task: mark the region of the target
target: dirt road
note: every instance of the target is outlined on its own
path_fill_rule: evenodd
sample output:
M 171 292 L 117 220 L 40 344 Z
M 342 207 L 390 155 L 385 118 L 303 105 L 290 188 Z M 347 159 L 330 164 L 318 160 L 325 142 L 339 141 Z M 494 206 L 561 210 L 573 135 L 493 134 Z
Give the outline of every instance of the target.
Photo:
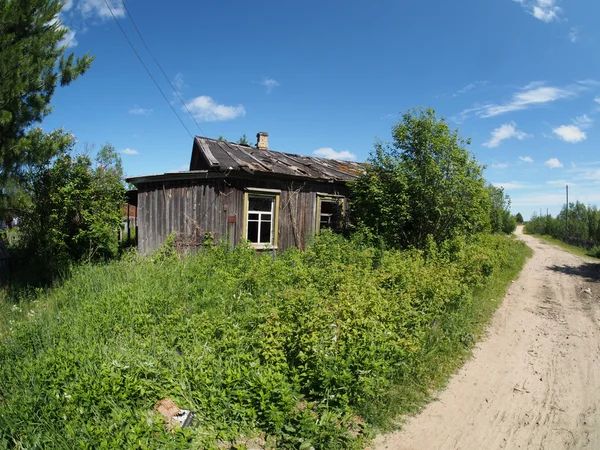
M 510 287 L 503 303 L 495 315 L 486 336 L 474 351 L 473 356 L 454 376 L 444 391 L 416 417 L 409 419 L 401 431 L 379 437 L 371 448 L 392 450 L 483 449 L 600 449 L 600 266 L 521 233 L 519 228 L 518 233 L 534 251 L 534 255 L 526 264 L 520 276 Z

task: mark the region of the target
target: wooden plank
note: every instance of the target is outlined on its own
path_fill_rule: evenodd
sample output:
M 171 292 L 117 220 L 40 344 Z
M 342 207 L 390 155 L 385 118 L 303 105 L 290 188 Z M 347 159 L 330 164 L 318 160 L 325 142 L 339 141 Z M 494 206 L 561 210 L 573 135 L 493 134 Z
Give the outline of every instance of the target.
M 238 149 L 243 153 L 258 163 L 262 167 L 268 171 L 270 171 L 272 172 L 273 170 L 267 166 L 264 165 L 264 162 L 255 157 L 249 152 L 240 146 Z
M 233 152 L 230 152 L 227 148 L 227 144 L 223 142 L 218 141 L 217 144 L 231 159 L 235 161 L 235 162 L 240 168 L 245 167 L 249 167 L 253 169 L 253 170 L 257 170 L 251 164 L 246 161 L 244 161 L 235 156 Z
M 220 166 L 219 162 L 214 156 L 210 150 L 208 146 L 203 140 L 196 138 L 196 140 L 198 143 L 203 153 L 203 154 L 211 166 Z

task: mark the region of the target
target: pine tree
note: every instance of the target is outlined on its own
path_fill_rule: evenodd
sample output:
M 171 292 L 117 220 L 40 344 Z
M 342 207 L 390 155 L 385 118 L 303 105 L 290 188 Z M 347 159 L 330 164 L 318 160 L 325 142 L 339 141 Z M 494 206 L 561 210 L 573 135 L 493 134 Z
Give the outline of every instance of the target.
M 40 123 L 51 111 L 51 101 L 57 85 L 66 86 L 89 69 L 94 58 L 88 54 L 76 58 L 73 53 L 66 54 L 67 46 L 61 42 L 69 30 L 61 24 L 57 17 L 64 3 L 56 0 L 0 0 L 0 107 L 0 188 L 16 184 L 28 166 L 42 163 L 53 156 L 52 152 L 48 152 L 48 146 L 37 147 L 34 144 L 37 139 L 27 139 L 33 125 Z M 0 194 L 6 196 L 6 189 L 1 189 Z

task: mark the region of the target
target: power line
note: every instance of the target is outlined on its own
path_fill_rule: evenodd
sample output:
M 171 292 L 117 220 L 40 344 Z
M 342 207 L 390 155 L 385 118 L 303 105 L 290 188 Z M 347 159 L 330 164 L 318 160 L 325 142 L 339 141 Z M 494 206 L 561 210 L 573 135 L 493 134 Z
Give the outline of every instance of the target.
M 149 48 L 138 27 L 124 0 L 121 0 L 122 3 L 134 27 L 144 46 L 151 57 L 173 90 L 183 106 L 189 115 L 203 135 L 205 135 L 205 133 L 200 126 L 180 95 L 177 89 L 173 85 L 171 81 Z
M 157 88 L 160 92 L 167 103 L 182 125 L 190 136 L 192 138 L 194 137 L 185 124 L 179 116 L 166 96 L 142 59 L 130 40 L 125 31 L 118 20 L 114 14 L 112 9 L 109 4 L 108 0 L 104 0 L 113 18 L 127 41 L 138 59 Z

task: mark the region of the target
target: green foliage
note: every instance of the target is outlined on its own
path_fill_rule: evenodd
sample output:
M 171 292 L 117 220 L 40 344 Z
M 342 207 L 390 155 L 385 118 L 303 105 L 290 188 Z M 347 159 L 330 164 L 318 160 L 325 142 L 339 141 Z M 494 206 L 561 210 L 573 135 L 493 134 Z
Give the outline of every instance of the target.
M 469 236 L 489 228 L 489 200 L 482 173 L 483 169 L 465 148 L 470 142 L 459 135 L 458 130 L 452 130 L 444 120 L 438 118 L 432 109 L 407 111 L 392 129 L 393 143 L 389 146 L 378 141 L 370 159 L 371 166 L 367 169 L 367 173 L 352 185 L 353 201 L 353 217 L 361 227 L 367 228 L 373 234 L 382 238 L 387 245 L 393 248 L 414 247 L 424 249 L 429 235 L 438 243 L 460 236 Z
M 533 215 L 526 225 L 526 231 L 531 234 L 546 235 L 580 247 L 589 248 L 600 243 L 600 212 L 595 205 L 589 206 L 579 202 L 569 204 L 568 215 L 566 207 L 563 207 L 561 211 L 557 217 Z M 568 216 L 568 229 L 567 226 L 567 214 Z
M 375 424 L 385 426 L 398 412 L 407 410 L 447 377 L 466 353 L 497 302 L 480 293 L 488 286 L 501 284 L 491 298 L 497 298 L 521 267 L 527 250 L 523 243 L 498 235 L 483 235 L 466 241 L 458 237 L 439 245 L 429 238 L 426 252 L 375 249 L 364 244 L 364 239 L 351 242 L 324 230 L 304 253 L 293 248 L 279 257 L 257 257 L 254 250 L 246 247 L 206 246 L 195 255 L 176 257 L 168 244 L 153 258 L 130 257 L 110 264 L 81 266 L 62 286 L 30 298 L 0 298 L 0 447 L 33 448 L 220 448 L 242 441 L 241 436 L 263 436 L 278 448 L 362 449 Z M 167 396 L 199 415 L 195 427 L 168 433 L 152 410 L 155 402 Z
M 515 217 L 513 216 L 507 215 L 503 217 L 502 232 L 509 234 L 513 233 L 516 229 L 517 225 L 517 221 Z
M 518 213 L 517 213 L 515 217 L 516 221 L 519 225 L 521 225 L 525 222 L 524 221 L 523 217 L 520 212 Z
M 511 201 L 509 196 L 504 194 L 503 188 L 494 186 L 490 184 L 487 188 L 490 201 L 490 223 L 492 232 L 502 232 L 509 234 L 515 231 L 517 223 L 516 219 L 510 215 L 510 207 Z
M 21 270 L 29 271 L 28 265 L 32 264 L 37 266 L 38 275 L 52 279 L 57 271 L 65 270 L 71 262 L 103 260 L 116 256 L 118 251 L 118 232 L 122 223 L 121 205 L 124 199 L 123 175 L 119 156 L 111 145 L 105 145 L 98 153 L 94 161 L 87 155 L 73 155 L 66 149 L 50 163 L 33 167 L 28 175 L 29 207 L 21 211 L 21 220 L 18 264 L 24 265 Z
M 240 138 L 238 142 L 239 144 L 243 145 L 247 145 L 249 146 L 250 144 L 247 138 L 246 134 L 243 134 Z
M 44 163 L 48 158 L 57 154 L 48 154 L 55 148 L 44 145 L 39 148 L 36 144 L 39 139 L 39 132 L 34 130 L 31 136 L 30 126 L 40 122 L 51 110 L 50 103 L 57 85 L 66 86 L 89 69 L 93 58 L 87 54 L 76 59 L 73 53 L 66 54 L 66 47 L 59 45 L 68 30 L 56 20 L 63 3 L 58 1 L 44 0 L 0 0 L 0 72 L 2 76 L 0 87 L 0 186 L 11 186 L 8 192 L 3 192 L 4 199 L 0 202 L 1 214 L 6 216 L 9 200 L 5 197 L 19 186 L 21 179 L 30 164 Z
M 600 247 L 599 245 L 595 245 L 586 252 L 587 254 L 588 255 L 596 258 L 600 258 Z

